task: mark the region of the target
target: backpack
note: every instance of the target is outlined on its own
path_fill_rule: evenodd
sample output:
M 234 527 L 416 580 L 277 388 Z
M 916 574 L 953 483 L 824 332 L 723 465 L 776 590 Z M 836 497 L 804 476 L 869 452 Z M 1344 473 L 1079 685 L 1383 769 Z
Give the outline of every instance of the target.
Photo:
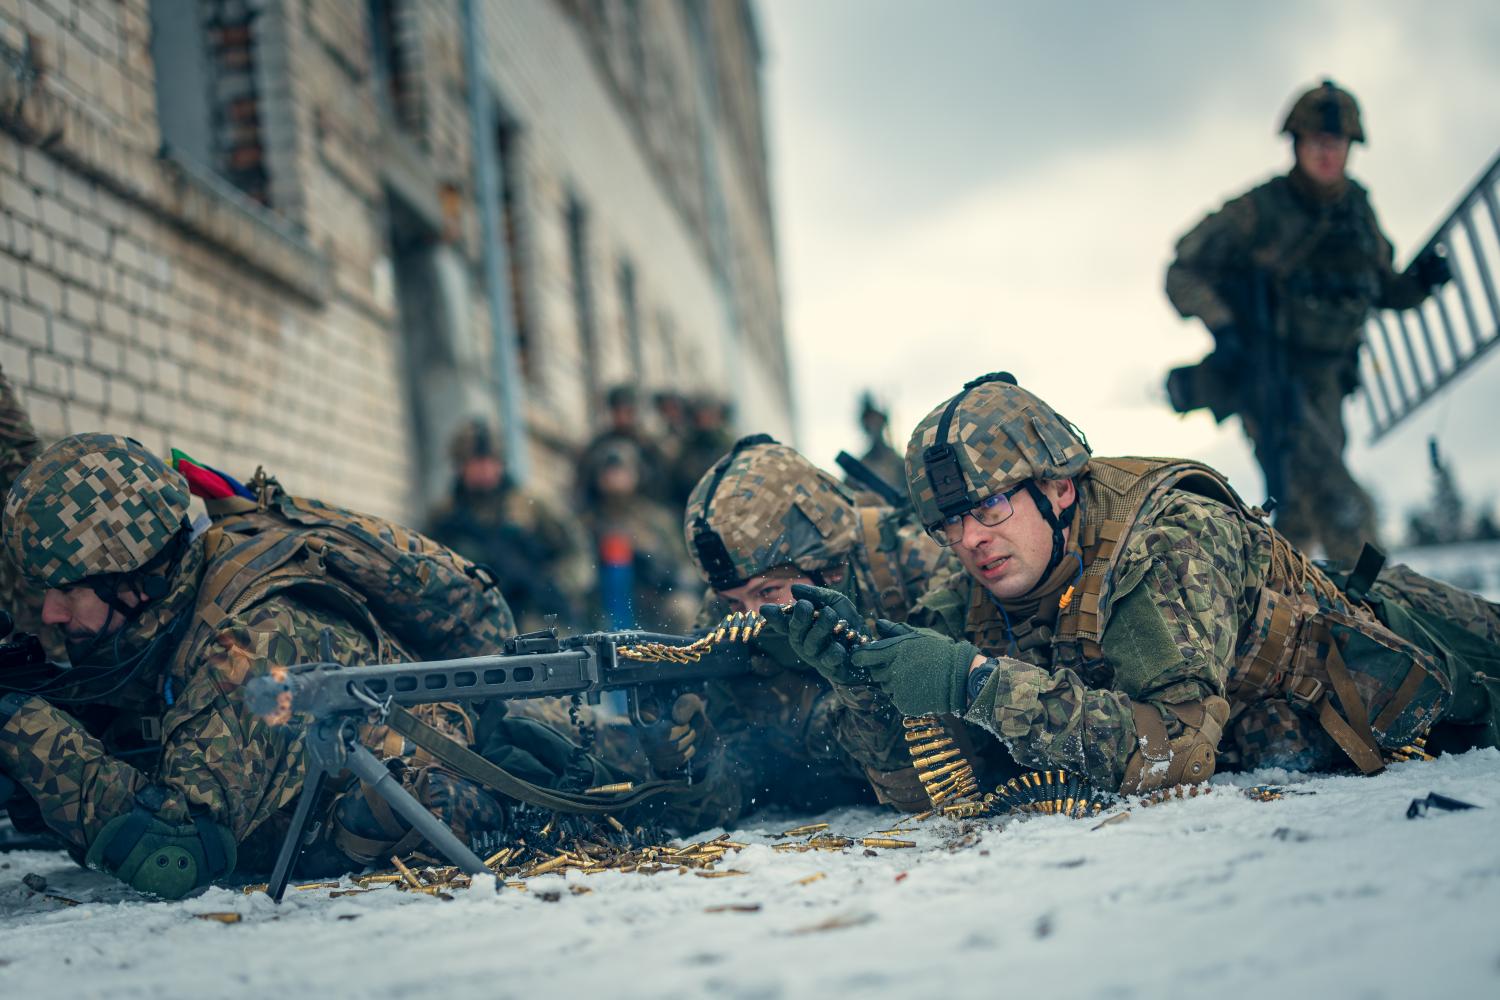
M 370 631 L 382 648 L 381 631 L 389 634 L 418 659 L 437 660 L 500 652 L 505 638 L 515 634 L 514 619 L 490 572 L 421 534 L 384 519 L 287 494 L 275 479 L 258 470 L 247 489 L 254 499 L 239 495 L 204 500 L 211 522 L 204 534 L 207 565 L 189 641 L 182 648 L 195 649 L 205 630 L 217 629 L 225 620 L 278 591 L 294 587 L 319 589 L 321 598 L 351 613 L 354 620 L 377 626 Z

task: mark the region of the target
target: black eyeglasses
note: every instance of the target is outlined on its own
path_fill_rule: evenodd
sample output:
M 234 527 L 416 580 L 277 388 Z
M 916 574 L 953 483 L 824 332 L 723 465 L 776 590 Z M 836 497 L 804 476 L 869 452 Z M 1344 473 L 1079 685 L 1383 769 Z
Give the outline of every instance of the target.
M 1010 518 L 1014 511 L 1010 498 L 1027 485 L 1023 482 L 1007 490 L 989 496 L 970 510 L 946 517 L 942 520 L 927 527 L 926 531 L 940 546 L 949 547 L 961 540 L 963 533 L 963 518 L 972 517 L 980 524 L 989 527 L 997 526 Z

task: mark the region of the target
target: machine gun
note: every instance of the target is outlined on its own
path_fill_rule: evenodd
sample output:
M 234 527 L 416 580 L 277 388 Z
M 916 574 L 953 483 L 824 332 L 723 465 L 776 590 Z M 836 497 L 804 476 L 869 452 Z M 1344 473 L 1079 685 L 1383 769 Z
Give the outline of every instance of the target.
M 710 680 L 749 672 L 746 643 L 758 633 L 764 621 L 752 613 L 729 615 L 719 626 L 699 638 L 638 631 L 595 632 L 561 639 L 551 629 L 511 638 L 501 653 L 460 659 L 351 667 L 327 661 L 277 669 L 245 684 L 245 705 L 271 724 L 287 724 L 294 716 L 311 717 L 304 732 L 308 768 L 302 791 L 268 885 L 268 893 L 279 902 L 295 862 L 306 845 L 308 819 L 328 779 L 345 771 L 353 773 L 452 863 L 470 875 L 487 871 L 479 857 L 405 789 L 390 772 L 358 739 L 359 724 L 368 721 L 388 726 L 462 776 L 532 804 L 576 813 L 607 814 L 661 796 L 694 794 L 684 781 L 648 781 L 576 793 L 535 786 L 426 726 L 404 707 L 441 701 L 510 699 L 578 695 L 595 704 L 605 691 L 625 690 L 632 722 L 645 723 L 648 713 L 663 718 L 666 710 L 651 711 L 650 700 L 669 706 L 677 690 Z

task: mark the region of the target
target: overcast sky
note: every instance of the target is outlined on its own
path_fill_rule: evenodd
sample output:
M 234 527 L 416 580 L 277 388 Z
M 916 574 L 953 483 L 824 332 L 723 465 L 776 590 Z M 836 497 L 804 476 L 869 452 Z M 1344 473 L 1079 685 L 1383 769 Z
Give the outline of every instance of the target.
M 1201 357 L 1211 341 L 1196 323 L 1179 320 L 1160 290 L 1175 239 L 1211 208 L 1289 166 L 1290 150 L 1277 131 L 1293 95 L 1330 75 L 1361 101 L 1369 143 L 1351 157 L 1351 173 L 1366 184 L 1402 266 L 1500 145 L 1500 3 L 1290 2 L 1025 3 L 978 0 L 760 0 L 788 337 L 793 355 L 803 450 L 821 464 L 860 441 L 853 419 L 859 391 L 868 386 L 891 405 L 897 449 L 917 420 L 974 374 L 1007 368 L 1085 430 L 1098 454 L 1179 454 L 1203 459 L 1223 469 L 1253 502 L 1264 487 L 1235 420 L 1218 427 L 1204 413 L 1181 419 L 1167 409 L 1161 384 L 1166 369 Z M 1376 449 L 1365 446 L 1363 413 L 1352 412 L 1351 466 L 1385 504 L 1388 522 L 1427 495 L 1426 437 L 1436 432 L 1458 466 L 1460 484 L 1477 499 L 1500 498 L 1500 470 L 1490 437 L 1500 416 L 1500 358 L 1492 357 Z

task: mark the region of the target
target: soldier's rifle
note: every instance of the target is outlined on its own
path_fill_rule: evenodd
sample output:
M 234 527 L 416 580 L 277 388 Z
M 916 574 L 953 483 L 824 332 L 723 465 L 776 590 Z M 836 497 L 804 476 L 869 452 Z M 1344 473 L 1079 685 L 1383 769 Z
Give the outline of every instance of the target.
M 1258 427 L 1257 456 L 1265 478 L 1268 513 L 1275 502 L 1287 500 L 1288 470 L 1291 449 L 1303 418 L 1301 393 L 1290 372 L 1286 346 L 1277 317 L 1273 275 L 1263 268 L 1252 267 L 1230 285 L 1231 310 L 1241 323 L 1238 330 L 1246 363 L 1243 373 L 1236 378 L 1240 412 Z
M 577 695 L 595 704 L 605 692 L 625 691 L 632 721 L 643 725 L 649 716 L 664 718 L 676 694 L 712 679 L 737 676 L 750 671 L 745 643 L 759 631 L 761 618 L 734 614 L 704 636 L 694 637 L 630 630 L 559 637 L 553 629 L 510 638 L 500 654 L 446 660 L 357 666 L 321 662 L 276 669 L 245 684 L 246 707 L 274 724 L 304 718 L 307 776 L 268 886 L 271 897 L 280 900 L 294 864 L 309 838 L 307 823 L 328 779 L 348 770 L 367 785 L 453 864 L 470 875 L 487 871 L 479 857 L 407 791 L 357 737 L 362 722 L 388 726 L 459 773 L 525 801 L 570 812 L 608 814 L 662 795 L 683 794 L 689 787 L 679 781 L 651 781 L 580 793 L 539 788 L 418 722 L 405 707 L 437 702 L 502 700 Z
M 888 506 L 898 509 L 904 509 L 910 506 L 910 499 L 906 492 L 889 483 L 861 460 L 846 451 L 840 451 L 836 457 L 836 462 L 849 478 L 863 486 L 881 498 Z

